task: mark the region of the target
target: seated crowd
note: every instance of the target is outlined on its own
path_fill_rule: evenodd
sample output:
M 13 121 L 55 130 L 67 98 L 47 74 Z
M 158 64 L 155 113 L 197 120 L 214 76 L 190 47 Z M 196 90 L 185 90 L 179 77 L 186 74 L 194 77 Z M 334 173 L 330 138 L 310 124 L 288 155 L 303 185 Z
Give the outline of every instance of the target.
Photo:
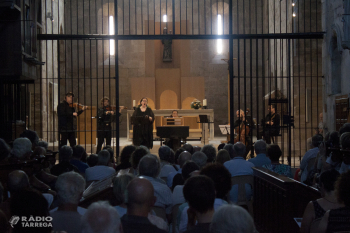
M 107 146 L 97 154 L 88 155 L 82 146 L 62 146 L 57 154 L 59 162 L 45 157 L 51 153 L 46 142 L 39 142 L 38 137 L 34 131 L 27 130 L 13 142 L 12 148 L 0 138 L 0 166 L 26 164 L 25 161 L 36 161 L 32 167 L 13 171 L 0 178 L 0 232 L 96 232 L 171 232 L 252 233 L 257 232 L 249 207 L 237 205 L 239 192 L 237 184 L 232 185 L 232 177 L 252 176 L 254 167 L 291 178 L 293 177 L 291 166 L 281 163 L 282 151 L 278 145 L 267 145 L 264 140 L 257 140 L 254 145 L 255 157 L 247 160 L 247 147 L 242 143 L 220 145 L 217 149 L 211 145 L 206 145 L 201 148 L 186 144 L 175 152 L 167 146 L 160 146 L 158 153 L 159 157 L 150 153 L 145 146 L 136 147 L 131 145 L 124 147 L 119 158 L 115 158 L 113 149 Z M 350 230 L 350 222 L 345 220 L 350 218 L 350 125 L 345 124 L 340 131 L 326 136 L 324 141 L 322 135 L 315 135 L 312 139 L 313 148 L 306 152 L 303 158 L 297 175 L 301 182 L 318 188 L 323 197 L 309 203 L 306 207 L 301 226 L 301 232 L 330 232 Z M 90 184 L 97 182 L 112 179 L 112 191 L 110 201 L 95 201 L 86 209 L 79 206 L 85 191 Z M 41 225 L 36 228 L 26 228 L 23 218 L 15 219 L 14 216 L 39 216 L 50 220 L 48 225 Z M 247 202 L 253 199 L 252 186 L 246 183 L 244 187 Z

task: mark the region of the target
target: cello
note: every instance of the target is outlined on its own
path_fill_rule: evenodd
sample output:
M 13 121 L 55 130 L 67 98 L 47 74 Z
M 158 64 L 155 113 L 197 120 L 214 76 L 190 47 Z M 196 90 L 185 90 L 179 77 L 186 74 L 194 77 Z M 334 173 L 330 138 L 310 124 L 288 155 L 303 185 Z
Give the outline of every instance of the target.
M 246 114 L 250 112 L 250 111 L 251 110 L 247 109 L 245 114 L 243 111 L 244 110 L 239 110 L 240 112 L 240 117 L 242 118 L 242 122 L 240 124 L 235 130 L 237 134 L 236 135 L 234 139 L 234 143 L 238 142 L 242 142 L 245 145 L 249 144 L 248 143 L 246 140 L 246 136 L 249 135 L 250 129 L 249 124 L 246 120 Z

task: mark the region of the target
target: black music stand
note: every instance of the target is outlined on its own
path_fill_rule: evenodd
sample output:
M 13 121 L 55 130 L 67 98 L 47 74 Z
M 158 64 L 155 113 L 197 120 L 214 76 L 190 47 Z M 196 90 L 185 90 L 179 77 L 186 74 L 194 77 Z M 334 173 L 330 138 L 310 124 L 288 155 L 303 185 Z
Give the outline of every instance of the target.
M 142 124 L 146 122 L 144 121 L 148 120 L 143 116 L 131 116 L 131 124 L 133 125 Z
M 209 122 L 208 117 L 207 115 L 199 115 L 199 117 L 200 121 L 196 123 L 202 123 L 202 131 L 203 131 L 205 132 L 204 127 L 204 123 L 209 123 L 207 124 L 213 123 L 215 122 Z M 205 146 L 205 133 L 204 132 L 203 138 L 204 144 Z

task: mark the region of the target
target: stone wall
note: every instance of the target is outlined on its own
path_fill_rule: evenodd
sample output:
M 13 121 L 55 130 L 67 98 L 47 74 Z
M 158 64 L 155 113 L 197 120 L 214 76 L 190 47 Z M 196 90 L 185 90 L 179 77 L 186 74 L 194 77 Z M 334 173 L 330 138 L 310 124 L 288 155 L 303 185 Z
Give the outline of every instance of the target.
M 350 59 L 349 48 L 343 45 L 349 37 L 350 35 L 347 29 L 349 23 L 345 14 L 349 14 L 349 0 L 323 0 L 322 25 L 322 29 L 326 32 L 322 46 L 323 76 L 324 74 L 323 85 L 323 91 L 324 117 L 330 131 L 335 131 L 335 97 L 342 95 L 350 95 L 349 75 L 350 71 Z

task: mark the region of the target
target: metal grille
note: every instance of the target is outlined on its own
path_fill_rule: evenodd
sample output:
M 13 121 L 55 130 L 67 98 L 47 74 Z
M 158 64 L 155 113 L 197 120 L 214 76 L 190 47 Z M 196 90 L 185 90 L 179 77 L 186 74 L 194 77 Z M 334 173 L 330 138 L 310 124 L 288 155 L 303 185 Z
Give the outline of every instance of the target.
M 279 136 L 275 139 L 280 145 L 290 165 L 295 166 L 307 148 L 306 139 L 312 136 L 318 124 L 318 113 L 322 111 L 321 78 L 321 40 L 324 34 L 321 30 L 321 1 L 315 0 L 194 0 L 68 0 L 64 1 L 48 1 L 42 6 L 46 16 L 50 10 L 53 20 L 45 16 L 44 28 L 37 37 L 42 41 L 40 48 L 47 57 L 42 59 L 47 63 L 42 70 L 42 76 L 34 85 L 40 100 L 40 105 L 31 105 L 35 112 L 40 108 L 40 124 L 28 125 L 39 132 L 41 138 L 54 141 L 58 138 L 57 118 L 55 114 L 56 104 L 62 101 L 66 92 L 73 91 L 81 104 L 97 107 L 102 96 L 108 96 L 118 107 L 120 86 L 119 71 L 118 43 L 122 40 L 158 40 L 162 39 L 205 40 L 223 39 L 227 45 L 229 70 L 230 114 L 230 122 L 234 122 L 236 110 L 250 108 L 252 117 L 257 123 L 250 137 L 254 137 L 260 129 L 259 123 L 266 113 L 268 103 L 277 103 L 277 111 L 282 115 L 293 116 L 295 121 L 295 129 L 289 124 L 284 124 Z M 115 146 L 119 149 L 119 117 L 117 117 L 113 132 L 116 142 Z M 86 137 L 87 133 L 96 130 L 91 125 L 89 129 L 80 130 Z M 218 15 L 222 16 L 222 30 L 217 27 Z M 114 55 L 110 55 L 111 39 L 115 42 Z M 110 33 L 110 16 L 113 16 L 113 31 L 118 33 Z M 165 26 L 168 30 L 168 34 L 162 34 Z M 95 117 L 91 114 L 85 120 Z M 162 20 L 165 14 L 168 21 Z

